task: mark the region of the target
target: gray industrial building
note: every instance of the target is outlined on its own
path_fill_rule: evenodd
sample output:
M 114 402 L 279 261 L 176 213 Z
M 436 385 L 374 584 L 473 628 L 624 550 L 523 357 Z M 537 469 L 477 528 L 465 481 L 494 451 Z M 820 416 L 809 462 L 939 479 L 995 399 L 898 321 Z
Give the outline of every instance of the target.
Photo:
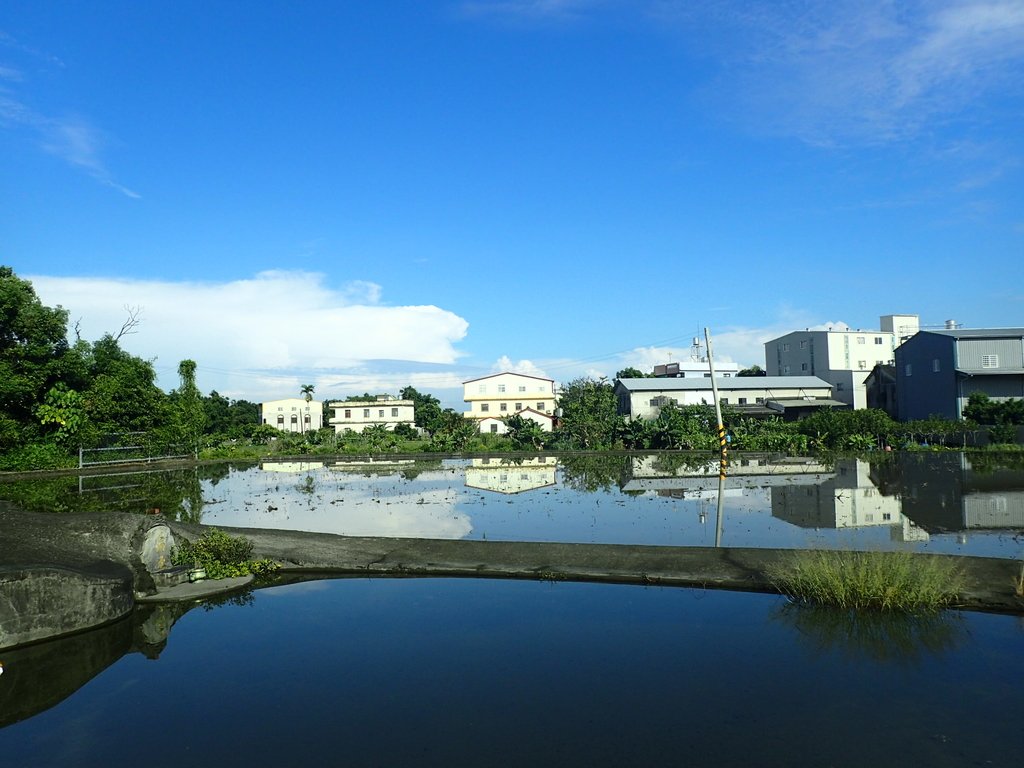
M 949 328 L 942 330 L 922 330 L 895 349 L 897 403 L 899 418 L 905 421 L 939 416 L 949 419 L 961 419 L 971 393 L 982 392 L 995 400 L 1024 397 L 1024 328 L 988 329 Z

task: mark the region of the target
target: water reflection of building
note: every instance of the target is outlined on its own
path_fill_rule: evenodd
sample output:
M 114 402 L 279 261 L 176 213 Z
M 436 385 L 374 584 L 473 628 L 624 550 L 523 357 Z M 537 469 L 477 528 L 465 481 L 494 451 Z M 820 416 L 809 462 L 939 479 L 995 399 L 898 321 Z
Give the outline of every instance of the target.
M 890 526 L 894 539 L 906 541 L 927 540 L 928 535 L 903 515 L 899 498 L 882 494 L 871 478 L 871 467 L 868 462 L 855 459 L 840 459 L 835 462 L 833 474 L 816 484 L 797 487 L 790 485 L 776 485 L 771 488 L 772 515 L 793 525 L 805 528 L 858 528 L 872 526 Z
M 697 463 L 680 461 L 679 457 L 663 454 L 632 457 L 629 468 L 620 487 L 625 492 L 651 491 L 674 498 L 699 497 L 708 491 L 718 492 L 719 464 L 718 459 Z M 828 467 L 810 458 L 747 457 L 730 463 L 725 481 L 725 495 L 741 495 L 745 489 L 769 487 L 780 484 L 801 485 L 814 485 L 831 474 Z
M 872 468 L 878 482 L 901 499 L 903 513 L 924 529 L 932 532 L 949 531 L 1024 529 L 1024 467 L 1001 466 L 986 454 L 979 454 L 974 459 L 963 453 L 898 454 L 890 461 Z
M 314 461 L 266 461 L 259 464 L 261 470 L 286 473 L 300 473 L 323 468 L 325 463 Z
M 554 457 L 534 457 L 523 459 L 476 458 L 465 470 L 465 483 L 467 487 L 507 494 L 514 494 L 555 485 L 557 461 Z

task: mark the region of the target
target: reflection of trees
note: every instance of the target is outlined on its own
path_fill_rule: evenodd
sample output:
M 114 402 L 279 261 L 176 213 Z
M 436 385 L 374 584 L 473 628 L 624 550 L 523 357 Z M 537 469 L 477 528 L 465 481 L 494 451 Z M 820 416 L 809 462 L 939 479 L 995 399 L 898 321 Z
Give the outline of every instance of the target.
M 971 469 L 980 474 L 991 474 L 999 470 L 1014 470 L 1019 471 L 1024 470 L 1024 453 L 1018 452 L 973 452 L 969 454 L 969 458 Z
M 869 611 L 857 612 L 786 603 L 773 613 L 771 618 L 796 630 L 802 642 L 815 652 L 837 651 L 849 658 L 859 658 L 877 662 L 917 662 L 927 655 L 935 655 L 954 650 L 967 638 L 967 631 L 959 614 L 949 611 L 923 615 L 916 615 Z
M 442 460 L 433 460 L 431 461 L 417 461 L 410 467 L 401 469 L 398 474 L 403 479 L 409 481 L 416 479 L 422 473 L 426 471 L 440 470 L 442 467 Z
M 203 467 L 163 471 L 119 472 L 55 478 L 24 480 L 0 484 L 0 498 L 8 500 L 25 511 L 60 513 L 98 513 L 115 511 L 141 514 L 158 512 L 168 517 L 188 522 L 200 522 L 203 506 L 202 483 L 204 479 L 222 479 L 229 471 L 228 465 L 218 465 L 213 468 Z
M 593 492 L 599 490 L 609 491 L 623 481 L 630 466 L 630 456 L 623 454 L 600 453 L 602 454 L 570 454 L 559 457 L 562 482 L 565 486 L 580 491 Z
M 676 474 L 681 468 L 695 472 L 706 469 L 713 463 L 717 472 L 718 459 L 710 458 L 707 453 L 702 452 L 697 454 L 689 453 L 667 453 L 657 454 L 651 465 L 652 469 L 661 474 L 670 476 Z

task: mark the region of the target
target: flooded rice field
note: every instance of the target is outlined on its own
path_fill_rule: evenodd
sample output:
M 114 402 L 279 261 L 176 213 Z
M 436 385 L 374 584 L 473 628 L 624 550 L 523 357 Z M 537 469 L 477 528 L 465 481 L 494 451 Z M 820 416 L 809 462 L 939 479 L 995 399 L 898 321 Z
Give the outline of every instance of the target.
M 270 528 L 365 536 L 658 545 L 799 548 L 912 549 L 922 551 L 1013 558 L 1024 556 L 1024 467 L 994 461 L 989 455 L 937 454 L 886 455 L 875 461 L 842 457 L 828 462 L 806 458 L 764 457 L 734 459 L 720 493 L 717 462 L 671 454 L 452 460 L 347 460 L 214 465 L 172 472 L 121 473 L 0 485 L 0 497 L 29 509 L 66 512 L 112 510 L 151 513 L 217 526 Z

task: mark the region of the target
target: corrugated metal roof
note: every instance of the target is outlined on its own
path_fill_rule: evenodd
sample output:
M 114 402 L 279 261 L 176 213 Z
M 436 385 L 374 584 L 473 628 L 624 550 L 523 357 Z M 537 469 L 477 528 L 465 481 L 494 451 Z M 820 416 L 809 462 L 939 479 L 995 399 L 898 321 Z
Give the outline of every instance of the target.
M 832 385 L 816 376 L 771 376 L 767 377 L 715 377 L 719 391 L 791 389 L 810 389 L 831 388 Z M 629 391 L 699 391 L 712 389 L 711 378 L 624 378 L 618 380 L 617 387 L 621 386 Z
M 1014 328 L 981 328 L 959 329 L 932 329 L 922 330 L 921 333 L 928 333 L 953 337 L 954 338 L 1013 338 L 1024 337 L 1024 328 L 1020 327 Z

